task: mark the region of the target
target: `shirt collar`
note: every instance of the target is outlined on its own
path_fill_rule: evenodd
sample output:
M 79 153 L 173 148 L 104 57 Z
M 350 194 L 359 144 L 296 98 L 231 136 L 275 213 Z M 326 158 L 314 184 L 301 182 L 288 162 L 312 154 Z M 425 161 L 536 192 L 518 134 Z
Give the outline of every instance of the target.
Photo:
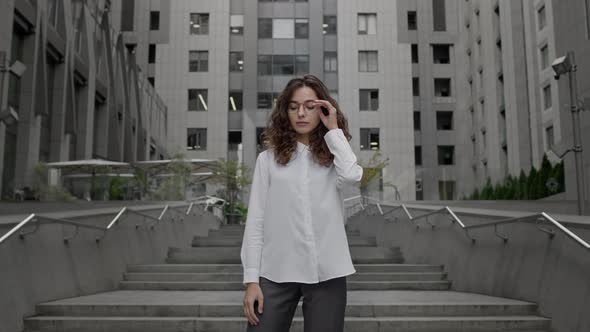
M 297 149 L 299 152 L 308 151 L 309 151 L 309 146 L 298 141 L 297 142 Z

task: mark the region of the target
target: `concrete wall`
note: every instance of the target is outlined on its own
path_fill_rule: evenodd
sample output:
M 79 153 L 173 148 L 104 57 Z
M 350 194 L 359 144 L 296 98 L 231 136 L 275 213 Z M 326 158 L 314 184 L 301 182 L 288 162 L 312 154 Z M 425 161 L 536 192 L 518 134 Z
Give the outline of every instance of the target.
M 556 234 L 552 240 L 544 233 L 536 229 L 534 224 L 515 224 L 502 226 L 497 230 L 510 238 L 506 244 L 494 234 L 494 228 L 471 231 L 477 242 L 473 245 L 456 224 L 451 224 L 449 215 L 441 214 L 429 217 L 429 221 L 437 225 L 434 230 L 423 220 L 419 222 L 422 228 L 418 229 L 399 210 L 383 217 L 379 215 L 353 217 L 347 222 L 351 229 L 359 229 L 363 236 L 376 236 L 378 246 L 400 246 L 407 263 L 444 264 L 452 284 L 452 290 L 479 293 L 522 300 L 538 303 L 541 315 L 550 317 L 555 332 L 590 332 L 590 317 L 587 313 L 590 303 L 590 253 L 561 233 Z M 467 215 L 458 212 L 459 217 L 468 225 L 490 222 L 493 218 L 523 215 L 517 212 L 498 212 L 486 214 L 485 210 Z M 590 240 L 590 223 L 574 216 L 567 223 L 566 216 L 560 216 L 560 221 L 564 221 L 569 229 L 584 239 Z M 413 216 L 423 214 L 429 210 L 409 209 Z M 391 208 L 384 207 L 385 213 Z M 400 219 L 395 221 L 395 215 Z
M 182 221 L 178 220 L 179 214 L 172 211 L 167 212 L 163 221 L 152 230 L 144 226 L 136 229 L 136 224 L 145 225 L 143 218 L 133 214 L 128 214 L 111 230 L 97 246 L 95 239 L 101 232 L 81 228 L 77 237 L 66 246 L 62 239 L 73 234 L 74 227 L 54 224 L 44 224 L 39 227 L 38 231 L 22 240 L 16 235 L 0 246 L 0 318 L 0 332 L 22 331 L 24 317 L 35 315 L 35 305 L 43 302 L 113 290 L 117 289 L 128 264 L 163 263 L 170 246 L 189 247 L 194 235 L 206 235 L 209 229 L 218 227 L 219 223 L 213 215 L 195 208 L 191 214 Z M 68 216 L 69 219 L 102 226 L 107 225 L 119 209 L 106 209 L 97 214 L 89 215 L 89 211 L 77 212 L 78 217 Z M 133 208 L 157 217 L 163 207 L 153 205 Z M 0 228 L 2 236 L 15 225 L 3 224 Z

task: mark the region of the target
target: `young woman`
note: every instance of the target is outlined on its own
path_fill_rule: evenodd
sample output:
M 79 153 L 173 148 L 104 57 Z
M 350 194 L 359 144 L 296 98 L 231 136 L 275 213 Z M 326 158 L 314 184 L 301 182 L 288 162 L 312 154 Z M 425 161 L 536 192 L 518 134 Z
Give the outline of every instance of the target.
M 288 332 L 299 300 L 303 297 L 304 332 L 343 332 L 347 295 L 346 276 L 355 273 L 345 232 L 341 189 L 344 185 L 359 182 L 364 172 L 348 142 L 350 138 L 347 122 L 336 101 L 330 97 L 324 84 L 312 74 L 290 80 L 279 96 L 263 135 L 267 149 L 258 155 L 254 171 L 241 254 L 243 269 L 243 283 L 247 287 L 243 302 L 244 313 L 248 321 L 247 331 Z

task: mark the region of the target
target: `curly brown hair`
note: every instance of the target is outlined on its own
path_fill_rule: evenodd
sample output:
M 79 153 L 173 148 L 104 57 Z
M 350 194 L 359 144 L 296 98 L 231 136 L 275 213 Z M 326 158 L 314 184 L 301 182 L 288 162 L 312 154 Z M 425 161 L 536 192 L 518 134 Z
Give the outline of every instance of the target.
M 337 120 L 338 128 L 342 129 L 345 136 L 349 141 L 352 137 L 349 132 L 347 119 L 341 111 L 337 101 L 330 96 L 328 90 L 322 81 L 314 75 L 308 74 L 301 77 L 291 79 L 283 90 L 279 95 L 268 121 L 267 128 L 263 131 L 262 136 L 263 143 L 265 147 L 271 149 L 274 153 L 275 162 L 285 166 L 291 159 L 292 155 L 296 150 L 297 146 L 296 131 L 292 128 L 287 111 L 288 105 L 293 95 L 294 91 L 302 87 L 308 87 L 314 90 L 319 100 L 328 100 L 337 110 Z M 321 165 L 328 167 L 332 164 L 334 157 L 330 151 L 323 137 L 328 131 L 328 130 L 321 120 L 317 127 L 310 133 L 309 140 L 309 148 L 312 155 L 312 159 Z

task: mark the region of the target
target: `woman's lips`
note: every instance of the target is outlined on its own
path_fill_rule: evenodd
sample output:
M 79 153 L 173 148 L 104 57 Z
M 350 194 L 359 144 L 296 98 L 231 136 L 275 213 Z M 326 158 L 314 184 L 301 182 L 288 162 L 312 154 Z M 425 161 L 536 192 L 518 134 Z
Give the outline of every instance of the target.
M 309 123 L 305 122 L 297 122 L 297 124 L 296 122 L 297 126 L 305 126 Z

